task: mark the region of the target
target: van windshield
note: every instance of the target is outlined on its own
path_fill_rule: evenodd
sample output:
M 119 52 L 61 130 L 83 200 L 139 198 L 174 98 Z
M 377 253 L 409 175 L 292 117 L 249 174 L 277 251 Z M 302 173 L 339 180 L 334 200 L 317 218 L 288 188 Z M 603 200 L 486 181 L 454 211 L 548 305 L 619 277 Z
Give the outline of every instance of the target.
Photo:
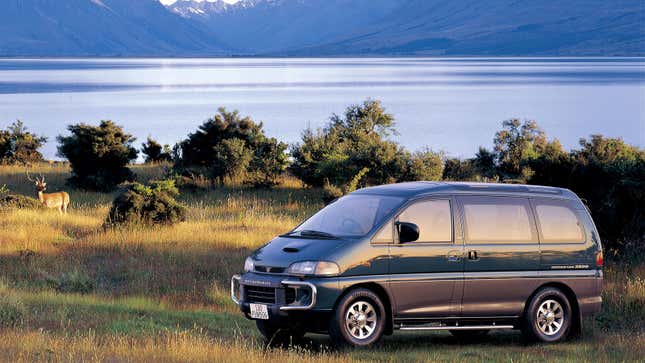
M 376 226 L 388 215 L 396 208 L 404 202 L 404 198 L 375 195 L 349 195 L 339 199 L 322 209 L 290 233 L 293 234 L 298 233 L 303 236 L 351 237 L 359 237 L 364 236 Z

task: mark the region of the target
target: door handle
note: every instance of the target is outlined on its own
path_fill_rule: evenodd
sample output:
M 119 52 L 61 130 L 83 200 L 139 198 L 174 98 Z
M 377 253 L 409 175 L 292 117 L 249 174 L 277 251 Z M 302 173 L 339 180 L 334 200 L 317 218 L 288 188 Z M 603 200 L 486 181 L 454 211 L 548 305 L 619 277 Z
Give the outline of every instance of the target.
M 447 255 L 447 258 L 448 262 L 458 262 L 461 260 L 462 256 L 462 252 L 457 250 L 455 251 L 449 251 Z
M 468 260 L 477 261 L 479 260 L 478 251 L 474 250 L 469 250 L 467 256 Z

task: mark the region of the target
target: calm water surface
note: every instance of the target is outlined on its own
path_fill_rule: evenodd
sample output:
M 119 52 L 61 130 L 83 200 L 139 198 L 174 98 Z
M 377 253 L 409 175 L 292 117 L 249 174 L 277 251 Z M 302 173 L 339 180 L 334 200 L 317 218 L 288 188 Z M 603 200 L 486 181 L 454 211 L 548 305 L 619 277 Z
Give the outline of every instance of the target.
M 65 132 L 66 125 L 79 122 L 94 123 L 104 119 L 114 120 L 142 141 L 149 135 L 169 144 L 179 141 L 222 106 L 233 109 L 264 122 L 267 134 L 289 142 L 297 141 L 303 128 L 322 126 L 332 112 L 340 113 L 347 105 L 360 102 L 369 97 L 380 100 L 397 119 L 399 134 L 393 138 L 412 150 L 428 146 L 455 156 L 470 157 L 480 145 L 490 147 L 502 120 L 510 118 L 535 119 L 551 137 L 556 137 L 568 148 L 577 146 L 578 138 L 598 133 L 621 138 L 634 145 L 645 146 L 645 59 L 530 58 L 458 59 L 434 58 L 372 58 L 364 59 L 0 59 L 0 128 L 17 119 L 23 120 L 30 129 L 51 139 L 44 151 L 47 157 L 55 157 L 55 136 Z

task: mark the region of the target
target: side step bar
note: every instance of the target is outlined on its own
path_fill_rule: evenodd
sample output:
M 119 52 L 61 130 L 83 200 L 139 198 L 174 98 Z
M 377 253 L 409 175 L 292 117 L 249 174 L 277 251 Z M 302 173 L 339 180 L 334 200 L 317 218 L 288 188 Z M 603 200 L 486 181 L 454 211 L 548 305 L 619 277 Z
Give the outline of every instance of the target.
M 399 330 L 414 331 L 430 331 L 453 330 L 493 330 L 510 329 L 514 329 L 514 325 L 491 325 L 453 326 L 446 325 L 436 326 L 410 325 L 406 326 L 402 324 L 399 326 Z

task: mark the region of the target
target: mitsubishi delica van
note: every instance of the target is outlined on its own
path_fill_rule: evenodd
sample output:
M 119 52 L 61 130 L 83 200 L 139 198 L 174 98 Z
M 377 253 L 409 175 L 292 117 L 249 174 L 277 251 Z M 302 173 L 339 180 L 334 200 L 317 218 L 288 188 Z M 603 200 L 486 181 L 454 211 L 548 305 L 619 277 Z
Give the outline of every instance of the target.
M 470 183 L 412 182 L 361 189 L 336 200 L 291 231 L 274 239 L 251 254 L 244 264 L 244 274 L 232 276 L 231 295 L 247 318 L 255 320 L 259 330 L 268 340 L 277 341 L 298 338 L 309 332 L 329 334 L 335 345 L 368 346 L 396 330 L 447 330 L 459 338 L 472 338 L 498 329 L 519 329 L 530 339 L 545 342 L 556 342 L 580 331 L 583 317 L 600 311 L 603 257 L 600 239 L 588 210 L 574 193 L 566 189 L 538 186 Z

